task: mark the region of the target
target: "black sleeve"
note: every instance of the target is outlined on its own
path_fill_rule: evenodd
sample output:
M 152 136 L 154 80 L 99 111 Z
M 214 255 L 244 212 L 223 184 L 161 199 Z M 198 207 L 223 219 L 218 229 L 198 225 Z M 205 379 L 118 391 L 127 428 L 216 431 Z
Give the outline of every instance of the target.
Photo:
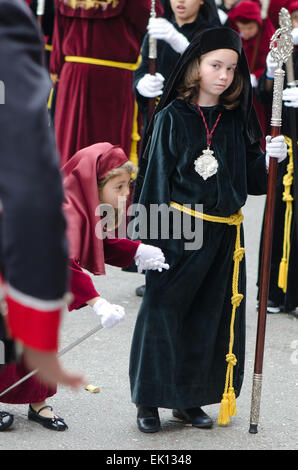
M 44 300 L 60 299 L 67 290 L 67 273 L 68 255 L 65 234 L 65 221 L 62 211 L 63 192 L 58 160 L 53 134 L 49 124 L 46 103 L 51 84 L 46 70 L 43 65 L 43 47 L 38 27 L 29 9 L 23 0 L 2 0 L 0 4 L 0 59 L 1 81 L 4 103 L 0 105 L 0 147 L 1 151 L 0 166 L 0 198 L 3 208 L 1 219 L 0 251 L 2 268 L 6 282 L 23 293 Z

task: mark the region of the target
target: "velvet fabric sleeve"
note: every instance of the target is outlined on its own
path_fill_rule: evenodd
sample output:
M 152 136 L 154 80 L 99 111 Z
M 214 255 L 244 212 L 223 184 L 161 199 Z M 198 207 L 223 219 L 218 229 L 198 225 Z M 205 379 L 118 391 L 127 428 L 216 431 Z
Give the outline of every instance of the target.
M 133 241 L 129 239 L 105 238 L 104 241 L 104 253 L 105 263 L 114 266 L 122 267 L 126 267 L 130 266 L 133 261 L 138 247 L 140 243 L 139 241 Z
M 162 204 L 164 203 L 169 205 L 170 201 L 170 176 L 176 165 L 177 161 L 177 150 L 176 137 L 175 118 L 166 108 L 158 113 L 155 119 L 154 128 L 151 141 L 148 159 L 148 165 L 145 177 L 144 183 L 139 202 L 149 209 L 149 204 Z
M 74 260 L 70 260 L 70 265 L 69 267 L 71 276 L 70 277 L 70 288 L 71 292 L 74 297 L 73 302 L 68 306 L 69 311 L 76 309 L 79 309 L 85 306 L 88 301 L 100 295 L 96 290 L 93 284 L 91 277 L 86 273 L 82 269 Z
M 145 34 L 147 26 L 151 8 L 151 0 L 138 0 L 138 3 L 134 0 L 127 0 L 125 6 L 123 10 L 123 15 L 128 21 L 132 23 L 141 34 Z M 160 16 L 163 10 L 158 0 L 155 8 L 157 16 Z
M 62 49 L 63 37 L 64 21 L 64 17 L 60 13 L 58 8 L 55 13 L 54 28 L 53 32 L 52 45 L 52 49 L 50 59 L 50 71 L 51 75 L 57 75 L 59 78 L 64 62 L 64 55 Z
M 266 193 L 267 189 L 267 173 L 265 159 L 265 153 L 261 150 L 259 142 L 252 144 L 247 144 L 246 158 L 247 186 L 248 194 L 255 195 L 261 195 Z

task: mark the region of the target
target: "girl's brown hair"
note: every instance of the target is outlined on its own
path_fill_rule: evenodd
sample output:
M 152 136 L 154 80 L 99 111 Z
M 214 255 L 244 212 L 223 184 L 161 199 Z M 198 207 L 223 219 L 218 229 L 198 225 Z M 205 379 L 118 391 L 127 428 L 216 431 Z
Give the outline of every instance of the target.
M 187 68 L 185 73 L 184 80 L 177 89 L 178 94 L 178 98 L 186 100 L 193 102 L 197 100 L 199 92 L 200 82 L 200 78 L 199 74 L 201 61 L 204 56 L 204 53 L 202 56 L 194 58 L 189 64 Z M 239 98 L 243 88 L 243 78 L 237 66 L 236 68 L 233 81 L 229 87 L 225 92 L 221 94 L 219 100 L 219 104 L 223 105 L 227 109 L 235 109 L 239 104 Z

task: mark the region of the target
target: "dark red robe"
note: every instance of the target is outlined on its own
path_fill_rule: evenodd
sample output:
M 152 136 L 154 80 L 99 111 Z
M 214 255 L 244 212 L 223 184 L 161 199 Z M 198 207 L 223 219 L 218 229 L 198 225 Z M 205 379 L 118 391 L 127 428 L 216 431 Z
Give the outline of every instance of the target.
M 289 4 L 291 3 L 291 0 L 270 0 L 268 9 L 267 16 L 270 20 L 275 28 L 279 28 L 279 18 L 278 16 L 280 11 L 283 7 L 287 9 L 289 8 Z M 260 0 L 253 0 L 256 1 L 260 4 Z
M 135 101 L 132 89 L 133 71 L 107 66 L 65 62 L 65 56 L 77 56 L 133 64 L 137 63 L 143 36 L 145 34 L 150 12 L 151 0 L 107 0 L 107 5 L 87 9 L 80 6 L 85 2 L 77 1 L 74 8 L 68 5 L 75 3 L 60 0 L 56 0 L 56 14 L 53 37 L 53 47 L 50 63 L 50 73 L 59 76 L 56 106 L 55 127 L 58 148 L 61 154 L 61 166 L 79 150 L 95 143 L 106 141 L 121 146 L 127 155 L 130 155 Z M 163 11 L 157 2 L 158 11 Z
M 229 13 L 229 18 L 230 24 L 238 33 L 239 31 L 235 22 L 254 21 L 258 23 L 260 30 L 259 46 L 256 46 L 258 39 L 258 35 L 248 40 L 242 39 L 243 48 L 245 52 L 250 69 L 250 73 L 255 75 L 258 80 L 266 68 L 266 58 L 269 51 L 270 40 L 275 31 L 275 29 L 269 18 L 262 20 L 261 17 L 261 9 L 259 4 L 254 1 L 247 1 L 243 0 L 232 9 Z M 257 100 L 254 93 L 253 101 L 263 132 L 266 136 L 269 132 L 270 126 L 270 107 L 262 104 Z M 257 48 L 257 52 L 255 56 L 255 48 Z

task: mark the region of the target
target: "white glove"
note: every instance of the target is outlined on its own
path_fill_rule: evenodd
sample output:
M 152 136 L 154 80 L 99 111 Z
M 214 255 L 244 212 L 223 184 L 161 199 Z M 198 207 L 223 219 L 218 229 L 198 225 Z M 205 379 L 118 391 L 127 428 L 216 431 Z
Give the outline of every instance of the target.
M 278 163 L 282 162 L 287 156 L 287 146 L 285 142 L 284 136 L 281 135 L 273 138 L 270 136 L 266 136 L 266 166 L 267 170 L 269 167 L 269 158 L 271 157 L 276 158 L 278 159 Z
M 93 306 L 93 309 L 98 316 L 100 317 L 102 326 L 105 328 L 110 328 L 112 327 L 121 321 L 123 321 L 125 316 L 125 311 L 123 307 L 118 305 L 111 304 L 103 298 L 98 299 Z
M 141 95 L 148 98 L 153 98 L 158 96 L 162 94 L 163 85 L 164 81 L 164 77 L 159 73 L 154 74 L 156 75 L 146 74 L 139 80 L 139 81 L 136 87 L 136 88 Z
M 135 255 L 134 259 L 139 273 L 142 273 L 143 270 L 157 270 L 160 272 L 164 269 L 169 269 L 169 265 L 165 262 L 165 258 L 163 253 L 161 249 L 157 247 L 152 246 L 141 243 L 138 248 Z
M 293 39 L 294 45 L 297 46 L 298 44 L 298 27 L 294 27 L 296 28 L 293 28 L 291 32 Z
M 183 34 L 179 33 L 173 25 L 169 21 L 164 18 L 150 18 L 147 28 L 149 34 L 152 38 L 164 40 L 166 42 L 178 53 L 183 53 L 188 46 L 190 41 L 186 38 Z
M 275 62 L 271 55 L 271 51 L 267 54 L 266 61 L 266 77 L 270 78 L 268 79 L 273 79 L 274 77 L 274 73 L 278 66 L 277 62 Z
M 221 9 L 218 8 L 217 11 L 220 21 L 222 25 L 225 24 L 228 19 L 228 15 Z
M 289 88 L 284 89 L 282 98 L 285 106 L 297 108 L 298 106 L 298 87 L 289 87 Z
M 255 75 L 254 74 L 250 74 L 250 77 L 251 85 L 254 89 L 255 88 L 258 86 L 258 81 Z

